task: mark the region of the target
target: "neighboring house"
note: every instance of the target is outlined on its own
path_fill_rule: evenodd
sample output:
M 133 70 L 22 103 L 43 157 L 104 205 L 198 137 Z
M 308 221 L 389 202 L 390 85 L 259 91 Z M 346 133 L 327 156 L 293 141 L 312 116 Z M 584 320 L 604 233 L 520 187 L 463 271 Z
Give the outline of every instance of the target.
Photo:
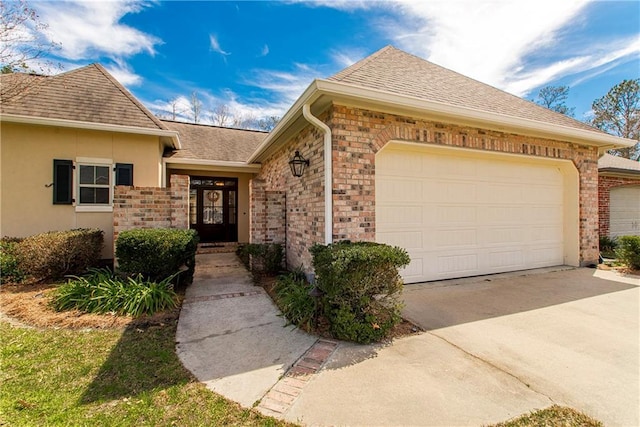
M 105 231 L 105 246 L 103 257 L 112 259 L 114 185 L 162 186 L 162 155 L 165 149 L 180 149 L 178 133 L 169 129 L 152 114 L 101 66 L 94 64 L 52 77 L 3 74 L 0 81 L 3 90 L 11 87 L 13 79 L 21 79 L 25 91 L 8 99 L 4 95 L 0 104 L 1 134 L 0 159 L 0 236 L 22 237 L 51 230 L 97 227 Z
M 640 162 L 606 154 L 598 160 L 599 178 L 599 225 L 600 237 L 616 237 L 624 235 L 640 235 Z
M 613 147 L 631 146 L 633 142 L 603 133 L 595 128 L 388 46 L 330 78 L 314 80 L 270 134 L 157 120 L 100 67 L 95 65 L 48 79 L 61 92 L 64 97 L 45 96 L 47 84 L 21 99 L 26 106 L 37 102 L 38 108 L 2 106 L 1 186 L 1 235 L 25 235 L 54 228 L 71 228 L 99 222 L 110 236 L 130 227 L 166 226 L 197 229 L 203 241 L 272 242 L 285 244 L 287 264 L 312 273 L 310 245 L 348 239 L 384 242 L 406 248 L 413 261 L 402 273 L 407 283 L 566 264 L 576 266 L 598 262 L 598 155 Z M 133 164 L 133 188 L 113 175 L 101 176 L 101 165 Z M 59 191 L 44 187 L 55 180 L 54 160 L 72 161 L 55 164 L 68 186 L 62 206 L 51 200 Z M 89 166 L 94 182 L 85 185 L 82 175 L 68 169 L 70 164 Z M 289 162 L 309 160 L 301 177 L 293 176 Z M 116 109 L 109 99 L 129 100 Z M 85 209 L 113 210 L 110 216 Z M 84 191 L 93 203 L 80 202 Z M 109 98 L 101 93 L 109 88 Z

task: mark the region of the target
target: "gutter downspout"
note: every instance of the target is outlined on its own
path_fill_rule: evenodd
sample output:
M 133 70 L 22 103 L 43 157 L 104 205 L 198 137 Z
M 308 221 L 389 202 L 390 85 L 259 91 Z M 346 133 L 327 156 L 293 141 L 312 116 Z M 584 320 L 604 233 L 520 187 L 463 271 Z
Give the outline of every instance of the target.
M 332 187 L 332 138 L 331 129 L 323 122 L 313 115 L 310 110 L 310 103 L 303 104 L 303 115 L 306 120 L 324 133 L 324 176 L 325 210 L 325 244 L 329 244 L 333 242 L 333 220 Z

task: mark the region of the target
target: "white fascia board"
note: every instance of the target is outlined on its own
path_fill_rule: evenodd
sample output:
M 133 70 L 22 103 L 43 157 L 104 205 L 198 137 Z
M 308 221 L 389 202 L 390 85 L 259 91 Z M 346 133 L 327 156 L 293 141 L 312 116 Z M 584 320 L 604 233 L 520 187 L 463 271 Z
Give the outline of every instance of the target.
M 163 158 L 163 162 L 167 165 L 173 165 L 174 167 L 178 165 L 193 166 L 207 166 L 213 169 L 234 171 L 252 173 L 256 173 L 260 171 L 261 165 L 259 164 L 252 164 L 244 162 L 230 161 L 207 160 L 203 159 L 167 158 Z
M 339 82 L 324 80 L 318 80 L 314 82 L 319 91 L 329 94 L 340 95 L 345 97 L 373 103 L 435 113 L 454 118 L 472 120 L 510 128 L 527 130 L 532 132 L 578 139 L 590 144 L 598 146 L 621 147 L 632 147 L 637 141 L 594 131 L 580 129 L 501 114 L 463 107 L 402 95 L 393 94 L 386 92 Z
M 258 162 L 261 156 L 291 124 L 294 120 L 302 115 L 302 109 L 304 104 L 313 102 L 324 95 L 330 98 L 340 97 L 370 104 L 394 107 L 402 109 L 436 114 L 460 121 L 471 121 L 496 126 L 500 128 L 524 131 L 550 138 L 568 138 L 572 140 L 578 140 L 582 143 L 608 149 L 619 147 L 632 147 L 637 141 L 594 131 L 580 129 L 528 119 L 447 104 L 404 95 L 400 95 L 374 89 L 362 87 L 345 83 L 319 79 L 315 79 L 285 114 L 277 125 L 257 148 L 249 159 L 249 163 Z
M 71 120 L 65 119 L 37 117 L 20 115 L 6 114 L 1 114 L 0 120 L 3 121 L 15 123 L 39 125 L 92 130 L 133 134 L 148 135 L 168 138 L 172 141 L 174 149 L 181 149 L 182 147 L 179 138 L 179 133 L 176 131 L 128 126 Z

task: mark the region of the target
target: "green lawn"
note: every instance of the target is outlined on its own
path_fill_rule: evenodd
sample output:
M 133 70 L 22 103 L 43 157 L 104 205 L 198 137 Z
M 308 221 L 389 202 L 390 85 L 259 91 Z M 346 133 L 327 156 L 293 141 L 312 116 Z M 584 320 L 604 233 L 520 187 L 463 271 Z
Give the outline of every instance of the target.
M 209 391 L 201 384 L 196 382 L 182 366 L 174 351 L 175 325 L 145 329 L 79 331 L 62 329 L 37 330 L 17 328 L 0 321 L 0 425 L 23 426 L 46 425 L 163 426 L 177 425 L 184 426 L 222 425 L 275 426 L 287 424 L 245 409 Z
M 175 324 L 145 329 L 131 328 L 124 330 L 98 330 L 82 331 L 66 329 L 22 329 L 0 321 L 0 426 L 95 426 L 211 426 L 216 425 L 251 426 L 281 426 L 290 425 L 245 409 L 208 390 L 193 379 L 181 364 L 174 351 Z M 569 408 L 554 406 L 498 425 L 495 427 L 550 427 L 555 426 L 578 427 L 602 427 L 601 423 Z

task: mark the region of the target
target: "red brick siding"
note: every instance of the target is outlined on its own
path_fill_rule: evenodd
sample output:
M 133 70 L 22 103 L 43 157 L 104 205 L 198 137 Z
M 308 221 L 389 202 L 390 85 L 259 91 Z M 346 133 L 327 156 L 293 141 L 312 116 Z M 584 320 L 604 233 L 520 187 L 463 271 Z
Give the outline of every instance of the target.
M 582 264 L 594 263 L 598 258 L 598 196 L 597 149 L 590 146 L 455 125 L 335 105 L 321 119 L 332 129 L 333 205 L 333 239 L 337 241 L 346 239 L 374 241 L 375 236 L 375 155 L 389 140 L 397 140 L 543 157 L 571 160 L 579 171 L 580 237 L 580 260 Z M 265 181 L 264 190 L 286 191 L 286 239 L 287 259 L 289 267 L 303 265 L 310 271 L 311 259 L 307 248 L 312 244 L 324 242 L 323 142 L 321 133 L 309 125 L 264 162 L 258 178 Z M 309 169 L 301 179 L 292 177 L 287 163 L 297 149 L 304 157 L 312 160 Z M 255 210 L 263 209 L 256 205 Z
M 251 242 L 267 242 L 282 239 L 285 243 L 288 267 L 293 268 L 301 266 L 310 271 L 311 259 L 308 249 L 312 243 L 324 243 L 324 187 L 323 134 L 310 125 L 291 139 L 279 150 L 263 162 L 260 173 L 251 181 Z M 266 202 L 270 192 L 285 194 L 285 218 L 286 226 L 278 227 L 275 218 L 278 214 L 261 205 Z M 310 163 L 302 177 L 298 178 L 292 175 L 288 163 L 297 149 Z M 284 239 L 278 234 L 284 231 Z
M 598 185 L 598 197 L 599 205 L 598 209 L 599 217 L 599 236 L 602 237 L 609 236 L 610 228 L 610 191 L 612 188 L 625 186 L 640 185 L 640 178 L 630 178 L 600 175 Z
M 189 228 L 189 177 L 184 175 L 171 175 L 169 188 L 117 186 L 115 187 L 113 203 L 114 235 L 114 252 L 118 234 L 123 231 L 135 228 L 172 228 L 185 229 Z
M 335 239 L 375 240 L 375 153 L 391 140 L 397 140 L 483 150 L 571 160 L 579 171 L 580 179 L 579 201 L 580 207 L 580 260 L 582 264 L 594 263 L 598 258 L 598 184 L 597 163 L 598 153 L 596 148 L 577 144 L 455 125 L 341 106 L 333 106 L 330 113 L 329 124 L 332 129 L 334 157 L 333 161 L 334 199 L 333 235 Z

